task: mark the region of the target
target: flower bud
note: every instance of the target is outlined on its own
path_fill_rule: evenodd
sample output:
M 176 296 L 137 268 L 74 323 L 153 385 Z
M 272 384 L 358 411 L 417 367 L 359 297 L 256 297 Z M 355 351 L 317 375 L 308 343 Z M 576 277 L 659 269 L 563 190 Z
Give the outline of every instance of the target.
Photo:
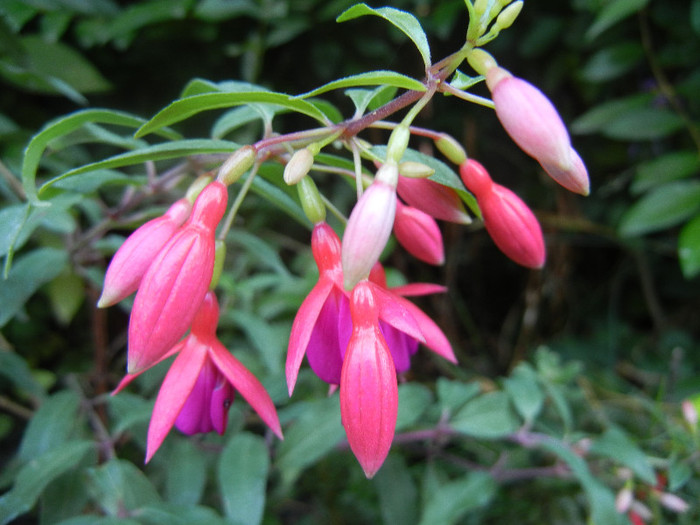
M 694 403 L 690 400 L 685 399 L 682 403 L 682 410 L 683 416 L 686 421 L 692 429 L 696 429 L 698 424 L 698 412 L 696 407 Z
M 683 513 L 687 511 L 690 507 L 688 503 L 679 497 L 674 494 L 670 493 L 659 493 L 659 499 L 660 503 L 665 507 L 670 510 L 677 513 Z
M 489 70 L 497 67 L 497 63 L 492 55 L 480 48 L 476 48 L 471 50 L 467 56 L 467 60 L 471 67 L 480 75 L 486 75 Z
M 415 208 L 405 205 L 398 200 L 394 225 L 394 233 L 399 243 L 411 254 L 420 260 L 429 264 L 440 265 L 444 264 L 444 250 L 443 239 L 437 222 L 429 215 Z
M 400 161 L 407 148 L 410 137 L 410 130 L 408 126 L 400 123 L 392 132 L 387 145 L 386 155 L 387 163 L 391 163 L 398 164 Z
M 484 226 L 494 242 L 502 252 L 515 262 L 526 267 L 537 269 L 544 265 L 546 255 L 544 241 L 540 225 L 533 213 L 517 195 L 503 186 L 493 183 L 492 191 L 476 198 L 483 214 Z
M 459 165 L 463 163 L 467 158 L 467 154 L 461 144 L 454 138 L 448 134 L 442 133 L 439 138 L 435 141 L 435 145 L 440 152 L 454 164 Z
M 360 280 L 366 278 L 374 264 L 378 261 L 391 233 L 394 221 L 396 209 L 396 192 L 394 188 L 381 180 L 375 179 L 356 204 L 351 213 L 343 236 L 342 247 L 342 264 L 344 275 L 344 285 L 347 290 L 351 290 Z M 388 165 L 384 164 L 380 170 Z
M 405 177 L 399 177 L 397 191 L 400 197 L 409 205 L 420 210 L 437 219 L 462 224 L 470 224 L 471 218 L 467 215 L 464 205 L 457 192 L 453 189 L 428 179 L 413 179 Z
M 520 0 L 507 5 L 498 15 L 494 24 L 494 28 L 496 31 L 500 31 L 509 27 L 512 25 L 522 10 L 523 2 Z
M 619 491 L 615 499 L 615 507 L 617 512 L 621 514 L 628 512 L 634 499 L 633 494 L 632 488 L 626 485 Z
M 435 173 L 434 169 L 427 165 L 419 162 L 409 161 L 400 163 L 398 169 L 401 176 L 412 178 L 427 178 L 431 176 Z
M 153 219 L 144 224 L 132 233 L 117 251 L 111 261 L 106 273 L 103 291 L 97 305 L 101 308 L 115 304 L 136 291 L 144 275 L 158 253 L 186 220 L 190 214 L 192 207 L 188 199 L 184 198 L 174 203 L 164 215 Z
M 551 178 L 570 191 L 586 196 L 590 193 L 590 184 L 587 170 L 581 158 L 575 150 L 571 148 L 570 153 L 571 161 L 571 165 L 568 169 L 564 169 L 557 165 L 553 165 L 541 164 L 543 168 Z
M 326 213 L 326 207 L 314 182 L 310 177 L 303 177 L 297 186 L 298 195 L 304 212 L 307 217 L 314 225 L 325 221 Z
M 303 148 L 295 152 L 287 164 L 285 165 L 283 177 L 286 184 L 291 185 L 296 184 L 308 174 L 314 162 L 314 156 L 308 148 Z
M 473 193 L 478 199 L 480 195 L 485 195 L 492 191 L 493 183 L 489 174 L 485 168 L 477 161 L 472 159 L 468 159 L 460 165 L 459 169 L 461 178 L 467 189 Z
M 218 172 L 217 176 L 217 180 L 228 186 L 239 180 L 241 176 L 253 166 L 257 155 L 256 149 L 250 145 L 245 145 L 236 151 L 223 163 Z

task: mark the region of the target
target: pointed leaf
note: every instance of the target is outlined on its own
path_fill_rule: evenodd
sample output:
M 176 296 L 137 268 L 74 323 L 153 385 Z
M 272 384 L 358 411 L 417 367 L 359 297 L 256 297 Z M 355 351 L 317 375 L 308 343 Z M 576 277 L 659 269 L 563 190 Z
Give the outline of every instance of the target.
M 700 273 L 700 214 L 685 225 L 680 232 L 678 250 L 681 268 L 686 279 L 691 279 Z
M 437 490 L 431 491 L 421 516 L 419 525 L 450 524 L 455 523 L 466 513 L 486 505 L 496 496 L 497 485 L 490 475 L 480 472 L 472 472 L 459 479 L 442 484 Z
M 374 483 L 377 489 L 381 514 L 383 519 L 383 523 L 390 524 L 412 525 L 417 522 L 417 489 L 406 464 L 401 454 L 390 454 L 382 467 L 374 478 Z
M 647 457 L 634 441 L 621 430 L 613 427 L 609 429 L 599 438 L 594 441 L 590 451 L 591 453 L 601 455 L 630 468 L 642 481 L 651 486 L 656 485 L 656 474 Z
M 393 71 L 383 70 L 378 70 L 345 77 L 328 83 L 311 91 L 298 96 L 297 98 L 306 98 L 316 96 L 325 92 L 337 89 L 353 87 L 376 86 L 391 86 L 408 90 L 425 91 L 425 87 L 421 82 L 402 74 Z
M 122 516 L 126 511 L 130 513 L 143 506 L 159 502 L 160 498 L 155 488 L 145 474 L 132 463 L 117 458 L 110 461 L 88 471 L 89 487 L 93 500 L 105 513 L 111 516 Z
M 470 401 L 453 417 L 451 424 L 454 429 L 465 434 L 480 438 L 491 439 L 503 437 L 516 431 L 518 427 L 518 422 L 511 410 L 508 397 L 504 392 L 497 391 L 482 395 Z
M 700 182 L 692 180 L 672 182 L 656 188 L 647 194 L 626 211 L 621 220 L 619 227 L 620 235 L 627 237 L 642 235 L 674 226 L 688 219 L 700 210 Z

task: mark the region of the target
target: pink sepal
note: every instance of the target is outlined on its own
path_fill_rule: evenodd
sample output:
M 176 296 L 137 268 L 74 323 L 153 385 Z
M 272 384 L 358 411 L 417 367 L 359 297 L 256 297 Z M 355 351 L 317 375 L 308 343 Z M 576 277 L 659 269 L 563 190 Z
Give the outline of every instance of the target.
M 405 177 L 399 177 L 397 193 L 408 205 L 418 209 L 437 219 L 460 224 L 469 224 L 471 220 L 465 209 L 464 205 L 457 192 L 453 189 L 428 179 L 416 179 Z
M 408 252 L 420 260 L 429 264 L 440 265 L 444 264 L 444 248 L 442 234 L 436 221 L 428 214 L 416 208 L 405 205 L 397 200 L 396 216 L 393 230 L 397 240 Z

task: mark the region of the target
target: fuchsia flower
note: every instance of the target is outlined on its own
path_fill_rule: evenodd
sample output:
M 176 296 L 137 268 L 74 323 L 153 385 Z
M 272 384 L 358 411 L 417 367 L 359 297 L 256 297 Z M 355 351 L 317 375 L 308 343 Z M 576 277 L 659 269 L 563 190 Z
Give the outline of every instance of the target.
M 466 187 L 474 193 L 482 213 L 485 227 L 494 242 L 502 252 L 517 263 L 530 268 L 540 268 L 544 265 L 546 254 L 544 241 L 540 225 L 533 213 L 517 195 L 507 188 L 493 182 L 484 167 L 475 160 L 469 159 L 460 166 L 460 174 Z
M 152 219 L 135 230 L 126 240 L 114 255 L 107 270 L 102 293 L 98 303 L 98 307 L 108 307 L 122 300 L 137 290 L 143 276 L 157 254 L 189 216 L 193 206 L 187 199 L 183 198 L 175 202 L 162 216 Z
M 343 364 L 340 391 L 341 419 L 347 435 L 350 446 L 368 478 L 373 477 L 383 463 L 389 451 L 394 436 L 398 410 L 398 395 L 396 371 L 391 352 L 382 334 L 379 324 L 379 310 L 373 291 L 368 281 L 362 281 L 353 289 L 350 307 L 353 329 Z
M 177 354 L 164 380 L 157 397 L 148 431 L 146 457 L 146 463 L 150 460 L 174 425 L 185 434 L 208 432 L 214 430 L 221 434 L 225 431 L 229 407 L 233 400 L 235 391 L 241 394 L 273 432 L 281 439 L 282 433 L 275 407 L 265 389 L 250 371 L 231 354 L 225 348 L 216 337 L 216 328 L 219 316 L 219 307 L 214 293 L 208 291 L 193 321 L 190 334 L 162 356 L 161 360 Z M 126 375 L 115 391 L 116 394 L 143 371 Z
M 157 254 L 143 277 L 134 301 L 129 324 L 128 339 L 128 373 L 134 373 L 153 365 L 184 335 L 202 303 L 211 281 L 215 255 L 215 243 L 214 230 L 225 212 L 227 201 L 227 190 L 225 185 L 219 182 L 212 182 L 205 187 L 195 201 L 191 215 L 187 221 Z
M 457 192 L 453 189 L 428 179 L 404 177 L 400 176 L 398 181 L 397 190 L 399 196 L 410 206 L 418 209 L 434 218 L 460 224 L 469 224 L 471 220 L 465 209 L 464 205 Z
M 301 364 L 305 353 L 314 372 L 323 380 L 331 384 L 341 384 L 341 372 L 346 351 L 353 327 L 350 312 L 349 293 L 344 289 L 341 259 L 341 242 L 331 227 L 324 223 L 317 223 L 312 234 L 312 250 L 320 273 L 319 280 L 300 307 L 295 318 L 290 336 L 286 366 L 286 374 L 290 396 L 293 391 Z M 399 295 L 420 295 L 445 291 L 445 287 L 419 283 L 387 290 L 382 265 L 376 264 L 370 273 L 369 285 L 375 298 L 381 328 L 384 332 L 399 372 L 407 370 L 410 365 L 410 357 L 416 350 L 419 343 L 423 343 L 431 350 L 452 362 L 456 360 L 449 342 L 437 325 L 415 305 Z
M 394 222 L 396 210 L 396 188 L 380 180 L 375 180 L 366 190 L 356 204 L 351 213 L 343 236 L 342 253 L 342 264 L 346 289 L 352 289 L 357 282 L 367 277 L 372 267 L 378 260 L 391 234 Z M 380 169 L 388 169 L 385 164 Z
M 428 214 L 416 208 L 404 204 L 397 199 L 396 217 L 394 223 L 394 233 L 398 241 L 407 251 L 420 260 L 435 265 L 440 265 L 444 263 L 444 248 L 442 236 L 437 222 Z
M 585 195 L 589 194 L 589 181 L 587 171 L 582 161 L 571 145 L 569 134 L 556 109 L 545 95 L 536 87 L 524 80 L 513 76 L 503 68 L 497 66 L 489 69 L 486 74 L 486 82 L 491 93 L 497 115 L 505 130 L 524 152 L 536 159 L 553 179 L 571 191 Z

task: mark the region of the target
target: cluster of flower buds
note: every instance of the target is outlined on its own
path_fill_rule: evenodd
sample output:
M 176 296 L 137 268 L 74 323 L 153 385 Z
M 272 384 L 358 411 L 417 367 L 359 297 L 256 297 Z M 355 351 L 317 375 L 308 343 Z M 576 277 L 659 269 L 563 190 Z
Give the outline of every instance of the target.
M 120 391 L 141 373 L 167 358 L 176 356 L 158 394 L 148 433 L 146 461 L 150 460 L 173 425 L 186 434 L 216 431 L 222 434 L 226 427 L 228 410 L 236 391 L 244 397 L 267 425 L 281 438 L 281 430 L 274 405 L 259 381 L 232 355 L 223 347 L 216 337 L 219 308 L 213 289 L 218 281 L 217 269 L 222 266 L 224 244 L 215 239 L 215 230 L 226 210 L 228 198 L 227 182 L 243 173 L 242 155 L 250 156 L 248 150 L 242 149 L 232 156 L 233 162 L 224 163 L 217 180 L 196 181 L 186 197 L 174 203 L 165 214 L 148 222 L 133 232 L 115 254 L 106 272 L 104 288 L 97 306 L 109 306 L 136 292 L 128 329 L 127 374 L 115 391 Z

